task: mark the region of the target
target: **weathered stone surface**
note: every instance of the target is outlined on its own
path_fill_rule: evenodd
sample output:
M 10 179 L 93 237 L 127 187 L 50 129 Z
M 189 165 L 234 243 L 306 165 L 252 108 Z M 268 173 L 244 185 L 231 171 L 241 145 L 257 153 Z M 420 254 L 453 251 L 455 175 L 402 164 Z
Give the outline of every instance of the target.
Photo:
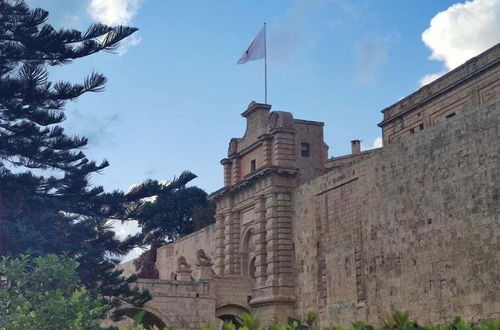
M 469 320 L 500 317 L 500 144 L 500 45 L 490 50 L 385 110 L 382 126 L 386 145 L 382 148 L 361 152 L 354 145 L 353 154 L 327 160 L 327 147 L 323 140 L 323 123 L 294 119 L 290 113 L 269 110 L 271 106 L 252 102 L 243 114 L 247 121 L 247 130 L 243 138 L 231 139 L 227 158 L 223 159 L 225 187 L 209 196 L 217 203 L 216 224 L 168 245 L 158 248 L 156 266 L 160 280 L 141 280 L 142 285 L 149 285 L 155 298 L 145 306 L 152 313 L 157 312 L 166 325 L 181 328 L 197 327 L 208 320 L 223 319 L 246 312 L 256 313 L 264 323 L 285 321 L 289 315 L 304 319 L 309 310 L 318 312 L 320 325 L 337 324 L 348 325 L 357 319 L 377 324 L 394 310 L 406 310 L 423 322 L 441 322 L 460 315 Z M 182 256 L 192 266 L 179 268 L 176 263 Z M 128 262 L 122 266 L 127 274 L 134 271 Z M 200 260 L 200 248 L 207 255 Z
M 322 323 L 348 324 L 355 319 L 379 323 L 383 317 L 395 310 L 406 310 L 425 323 L 452 319 L 457 314 L 469 319 L 499 317 L 500 285 L 498 278 L 500 267 L 500 106 L 496 104 L 483 106 L 449 119 L 398 143 L 389 145 L 371 154 L 370 158 L 336 169 L 301 186 L 295 192 L 294 238 L 297 270 L 297 314 L 302 317 L 310 310 L 319 310 Z M 312 279 L 326 277 L 327 302 L 321 301 L 321 292 L 326 289 Z M 319 244 L 322 248 L 321 253 L 312 248 Z

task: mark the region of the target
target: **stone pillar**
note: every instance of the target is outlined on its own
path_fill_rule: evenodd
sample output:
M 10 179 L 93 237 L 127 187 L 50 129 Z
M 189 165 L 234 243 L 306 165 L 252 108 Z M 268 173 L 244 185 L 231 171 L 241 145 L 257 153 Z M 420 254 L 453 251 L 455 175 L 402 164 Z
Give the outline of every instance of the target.
M 230 213 L 228 212 L 223 215 L 224 219 L 224 254 L 224 269 L 223 271 L 224 275 L 230 275 L 232 272 L 231 266 L 233 261 L 232 244 L 232 227 Z
M 290 166 L 296 166 L 296 154 L 295 137 L 293 132 L 289 131 L 281 131 L 275 133 L 272 144 L 272 149 L 273 153 L 272 157 L 273 165 Z
M 266 272 L 267 278 L 264 283 L 264 286 L 256 290 L 256 294 L 249 303 L 258 315 L 260 315 L 263 323 L 286 322 L 286 317 L 294 315 L 295 291 L 294 292 L 293 263 L 293 248 L 291 230 L 291 200 L 289 192 L 271 192 L 266 195 L 265 203 L 266 235 L 266 257 L 267 267 Z
M 292 262 L 293 254 L 291 214 L 291 202 L 290 193 L 287 192 L 269 193 L 266 200 L 266 218 L 267 224 L 266 228 L 267 232 L 266 238 L 267 244 L 267 272 L 268 276 L 267 283 L 268 286 L 282 286 L 293 287 L 293 267 Z
M 267 264 L 267 277 L 266 286 L 272 286 L 279 285 L 279 251 L 278 228 L 277 205 L 277 194 L 273 192 L 267 195 L 265 204 L 266 212 L 266 230 Z
M 227 187 L 232 185 L 232 162 L 228 161 L 223 161 L 225 162 L 222 162 L 224 170 L 224 186 Z
M 289 287 L 293 287 L 293 253 L 292 230 L 292 212 L 291 197 L 289 192 L 281 192 L 277 194 L 277 213 L 276 211 L 278 228 L 278 244 L 280 283 L 281 286 Z
M 197 279 L 200 280 L 211 280 L 213 277 L 212 268 L 211 266 L 203 265 L 199 265 L 197 271 Z
M 256 221 L 254 237 L 255 251 L 256 260 L 255 263 L 256 268 L 255 275 L 256 280 L 255 284 L 256 288 L 264 286 L 267 278 L 267 256 L 266 245 L 267 247 L 266 238 L 266 201 L 264 196 L 258 196 L 256 203 Z
M 272 142 L 271 138 L 266 138 L 263 142 L 264 163 L 266 165 L 271 165 L 273 164 L 272 159 Z
M 179 269 L 176 271 L 177 275 L 177 280 L 184 281 L 191 281 L 192 279 L 192 270 L 190 269 Z
M 231 184 L 233 184 L 233 185 L 239 182 L 241 178 L 240 159 L 238 158 L 234 158 L 231 168 L 232 168 L 231 175 L 232 173 Z
M 240 246 L 241 220 L 241 216 L 240 212 L 231 212 L 232 218 L 232 253 L 234 254 L 232 267 L 233 271 L 232 274 L 237 275 L 241 275 L 241 263 Z
M 224 275 L 240 275 L 240 262 L 239 249 L 240 227 L 240 216 L 239 212 L 231 211 L 225 215 L 226 222 L 225 220 L 224 242 L 225 246 L 224 255 Z
M 215 269 L 217 274 L 223 276 L 224 274 L 224 268 L 225 246 L 225 217 L 221 214 L 217 214 L 215 218 L 216 218 L 215 241 Z

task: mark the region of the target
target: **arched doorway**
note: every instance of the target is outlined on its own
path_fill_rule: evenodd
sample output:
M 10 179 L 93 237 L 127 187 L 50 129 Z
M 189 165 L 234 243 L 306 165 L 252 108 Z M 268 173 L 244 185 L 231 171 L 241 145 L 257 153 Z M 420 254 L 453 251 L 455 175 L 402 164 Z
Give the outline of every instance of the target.
M 132 322 L 134 318 L 143 313 L 141 324 L 145 326 L 145 327 L 149 329 L 155 326 L 160 329 L 166 328 L 167 324 L 157 315 L 153 312 L 144 309 L 129 307 L 131 308 L 126 308 L 115 311 L 114 315 L 118 317 L 124 317 L 129 319 L 128 324 Z
M 236 304 L 227 304 L 222 306 L 221 306 L 216 309 L 216 317 L 222 321 L 222 322 L 229 321 L 236 325 L 238 329 L 241 325 L 238 319 L 243 313 L 249 313 L 249 312 L 246 308 Z
M 249 276 L 255 279 L 255 247 L 253 239 L 254 239 L 253 235 L 254 231 L 253 228 L 249 228 L 244 234 L 241 246 L 241 275 L 245 276 Z
M 240 328 L 241 326 L 241 324 L 237 317 L 234 315 L 228 314 L 224 314 L 217 317 L 223 322 L 229 322 L 233 323 L 236 327 L 236 328 Z

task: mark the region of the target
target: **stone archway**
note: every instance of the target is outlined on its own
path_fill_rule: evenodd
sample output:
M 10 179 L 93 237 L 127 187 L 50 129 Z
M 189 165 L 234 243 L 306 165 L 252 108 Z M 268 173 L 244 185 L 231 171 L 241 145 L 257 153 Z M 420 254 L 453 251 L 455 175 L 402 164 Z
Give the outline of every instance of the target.
M 129 323 L 133 322 L 132 321 L 139 313 L 144 312 L 144 316 L 143 316 L 141 324 L 142 324 L 147 328 L 152 328 L 155 326 L 160 329 L 167 328 L 167 322 L 163 318 L 153 311 L 148 310 L 143 308 L 128 307 L 117 310 L 114 313 L 117 317 L 124 316 L 129 319 Z
M 243 313 L 249 313 L 248 309 L 242 306 L 235 304 L 227 304 L 222 306 L 221 306 L 216 309 L 216 317 L 223 322 L 228 321 L 234 322 L 232 323 L 236 325 L 237 328 L 241 327 L 240 326 L 240 322 L 239 324 L 238 318 L 242 316 Z

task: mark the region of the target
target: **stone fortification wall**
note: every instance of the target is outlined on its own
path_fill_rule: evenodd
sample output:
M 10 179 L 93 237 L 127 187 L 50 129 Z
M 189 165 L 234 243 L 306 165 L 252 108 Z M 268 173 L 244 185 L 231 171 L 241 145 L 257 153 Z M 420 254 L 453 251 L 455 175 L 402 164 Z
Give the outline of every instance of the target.
M 215 227 L 213 224 L 180 239 L 173 243 L 162 246 L 157 251 L 157 259 L 156 266 L 158 270 L 160 279 L 170 279 L 171 273 L 176 271 L 177 267 L 177 259 L 183 255 L 187 261 L 191 266 L 195 271 L 197 262 L 196 253 L 199 249 L 203 249 L 205 251 L 206 255 L 212 258 L 212 262 L 214 261 L 215 241 Z
M 371 156 L 349 165 L 330 168 L 328 173 L 298 188 L 294 195 L 295 209 L 293 223 L 293 236 L 297 276 L 296 297 L 296 315 L 303 318 L 311 310 L 319 312 L 321 324 L 350 324 L 354 319 L 378 323 L 394 310 L 406 310 L 423 322 L 441 322 L 459 315 L 469 319 L 500 317 L 500 164 L 500 106 L 496 97 L 478 107 L 472 107 L 421 132 L 373 152 Z
M 384 120 L 378 125 L 382 127 L 384 146 L 424 129 L 450 117 L 466 111 L 472 107 L 489 103 L 500 92 L 500 43 L 485 52 L 471 59 L 464 64 L 401 100 L 395 104 L 383 110 Z

